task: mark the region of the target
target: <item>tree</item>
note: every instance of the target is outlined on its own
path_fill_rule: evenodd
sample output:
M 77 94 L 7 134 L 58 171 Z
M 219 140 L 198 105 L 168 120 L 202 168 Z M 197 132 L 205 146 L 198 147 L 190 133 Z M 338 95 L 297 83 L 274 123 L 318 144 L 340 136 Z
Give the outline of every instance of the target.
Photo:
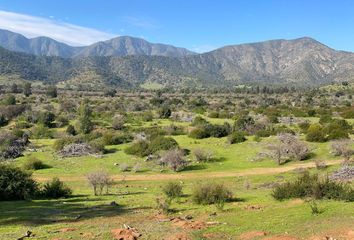
M 15 83 L 14 82 L 11 86 L 11 91 L 10 89 L 11 93 L 19 93 L 20 92 L 18 88 L 18 85 Z
M 353 141 L 348 139 L 340 139 L 342 140 L 337 140 L 332 142 L 331 145 L 331 151 L 335 156 L 339 156 L 343 157 L 345 161 L 349 162 L 349 161 L 351 157 L 354 153 L 354 151 L 352 148 Z
M 114 97 L 116 94 L 116 90 L 114 89 L 105 89 L 104 94 L 104 96 L 109 97 Z
M 78 118 L 79 124 L 79 131 L 84 134 L 87 134 L 91 132 L 93 128 L 93 124 L 91 120 L 92 116 L 92 111 L 87 100 L 83 100 L 79 108 L 79 120 Z
M 172 170 L 176 172 L 183 170 L 187 165 L 188 164 L 184 157 L 183 151 L 177 148 L 176 149 L 170 150 L 165 153 L 160 160 L 160 164 L 163 165 L 168 166 Z
M 90 185 L 92 186 L 94 193 L 95 196 L 100 195 L 104 194 L 103 193 L 104 188 L 106 188 L 106 193 L 108 194 L 110 184 L 111 186 L 113 182 L 113 181 L 107 172 L 98 171 L 97 172 L 93 172 L 89 174 L 88 174 L 87 178 L 89 182 Z
M 23 88 L 23 92 L 26 97 L 28 97 L 32 94 L 31 83 L 27 83 L 29 82 L 25 83 Z
M 31 178 L 31 174 L 13 166 L 1 164 L 0 169 L 0 201 L 19 200 L 23 200 L 28 199 L 34 196 L 38 191 L 38 184 Z
M 158 110 L 159 118 L 164 119 L 166 119 L 170 117 L 172 112 L 171 112 L 170 108 L 166 105 L 163 106 Z

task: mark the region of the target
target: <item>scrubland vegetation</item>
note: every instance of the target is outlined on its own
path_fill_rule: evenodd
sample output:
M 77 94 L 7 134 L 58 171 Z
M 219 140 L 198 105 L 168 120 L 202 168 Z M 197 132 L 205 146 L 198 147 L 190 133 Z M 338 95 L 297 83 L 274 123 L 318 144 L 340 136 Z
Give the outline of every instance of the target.
M 23 85 L 3 87 L 0 97 L 0 239 L 17 239 L 29 230 L 37 237 L 43 239 L 113 239 L 111 230 L 131 225 L 141 234 L 140 239 L 248 239 L 245 234 L 256 232 L 272 236 L 286 236 L 298 239 L 316 236 L 344 237 L 354 224 L 353 217 L 354 192 L 353 187 L 354 119 L 353 88 L 341 86 L 340 90 L 325 88 L 311 90 L 261 87 L 246 87 L 236 88 L 231 91 L 194 89 L 168 90 L 134 90 L 123 92 L 110 89 L 100 92 L 86 92 L 63 90 L 50 86 L 38 92 L 27 83 Z M 334 230 L 326 233 L 329 224 Z

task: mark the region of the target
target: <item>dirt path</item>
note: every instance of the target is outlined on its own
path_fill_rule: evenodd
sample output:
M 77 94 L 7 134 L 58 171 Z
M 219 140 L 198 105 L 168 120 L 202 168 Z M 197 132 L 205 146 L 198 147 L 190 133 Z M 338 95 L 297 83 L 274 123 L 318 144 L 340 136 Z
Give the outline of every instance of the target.
M 235 177 L 242 176 L 263 175 L 283 173 L 294 170 L 300 168 L 311 168 L 315 167 L 315 162 L 307 162 L 305 163 L 299 163 L 286 166 L 270 168 L 253 168 L 244 170 L 237 172 L 229 171 L 225 172 L 209 172 L 187 173 L 165 174 L 148 174 L 116 175 L 112 176 L 114 180 L 138 181 L 148 181 L 171 180 L 199 179 L 208 178 Z M 86 176 L 67 176 L 58 176 L 61 180 L 66 181 L 82 181 L 86 180 Z M 326 163 L 327 166 L 340 164 L 343 160 L 334 160 L 328 161 Z M 51 177 L 36 177 L 35 175 L 35 179 L 39 181 L 47 181 L 51 179 Z

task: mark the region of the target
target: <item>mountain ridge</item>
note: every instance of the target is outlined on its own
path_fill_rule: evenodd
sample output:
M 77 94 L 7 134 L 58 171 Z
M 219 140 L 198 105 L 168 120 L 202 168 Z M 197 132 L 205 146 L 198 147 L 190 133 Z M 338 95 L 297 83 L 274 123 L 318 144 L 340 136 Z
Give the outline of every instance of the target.
M 96 86 L 138 87 L 143 84 L 154 83 L 169 87 L 186 87 L 190 86 L 215 87 L 232 86 L 240 84 L 252 84 L 265 85 L 269 84 L 286 85 L 317 86 L 335 82 L 354 81 L 354 53 L 335 50 L 309 37 L 304 37 L 292 40 L 273 40 L 255 43 L 226 46 L 206 53 L 189 55 L 181 57 L 172 57 L 141 54 L 117 56 L 101 56 L 93 56 L 69 58 L 38 56 L 9 51 L 5 49 L 0 50 L 0 75 L 15 74 L 26 80 L 39 80 L 45 82 L 64 84 L 71 86 L 79 85 Z M 109 40 L 107 44 L 119 44 Z
M 159 43 L 152 43 L 140 38 L 128 36 L 120 36 L 104 41 L 97 42 L 87 46 L 75 47 L 55 40 L 48 37 L 43 36 L 32 38 L 28 38 L 18 33 L 12 32 L 8 30 L 0 29 L 0 46 L 12 51 L 22 52 L 39 56 L 56 56 L 68 58 L 78 57 L 99 56 L 114 56 L 137 55 L 150 55 L 176 57 L 183 57 L 189 55 L 195 54 L 195 53 L 184 48 L 181 48 L 170 45 Z

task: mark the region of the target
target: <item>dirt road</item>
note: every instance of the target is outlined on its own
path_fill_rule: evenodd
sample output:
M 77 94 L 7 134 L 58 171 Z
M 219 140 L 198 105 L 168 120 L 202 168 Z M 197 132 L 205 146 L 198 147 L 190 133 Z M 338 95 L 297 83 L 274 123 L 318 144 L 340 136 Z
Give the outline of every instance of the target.
M 311 168 L 315 167 L 315 162 L 307 162 L 305 163 L 299 163 L 290 165 L 271 168 L 254 168 L 242 170 L 236 172 L 232 171 L 214 172 L 201 172 L 195 173 L 191 172 L 187 173 L 163 174 L 124 174 L 116 175 L 112 176 L 113 179 L 118 181 L 123 179 L 127 181 L 148 181 L 171 180 L 199 179 L 208 178 L 235 177 L 242 176 L 263 175 L 284 173 L 290 171 L 300 168 Z M 85 181 L 87 177 L 83 176 L 64 176 L 57 176 L 63 181 Z M 334 160 L 328 161 L 326 163 L 327 166 L 340 164 L 342 160 Z M 51 177 L 43 177 L 35 176 L 35 179 L 39 181 L 47 181 L 51 179 Z

